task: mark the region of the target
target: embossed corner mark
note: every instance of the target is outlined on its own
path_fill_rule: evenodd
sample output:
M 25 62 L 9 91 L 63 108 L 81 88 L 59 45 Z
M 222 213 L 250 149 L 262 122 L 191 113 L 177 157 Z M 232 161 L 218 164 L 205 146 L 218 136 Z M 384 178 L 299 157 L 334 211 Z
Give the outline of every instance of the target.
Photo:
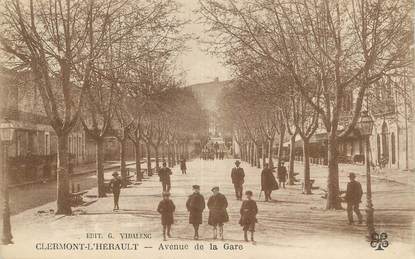
M 381 234 L 375 233 L 372 234 L 372 238 L 370 244 L 371 247 L 378 251 L 382 251 L 389 246 L 389 242 L 387 240 L 388 236 L 387 233 L 383 232 Z

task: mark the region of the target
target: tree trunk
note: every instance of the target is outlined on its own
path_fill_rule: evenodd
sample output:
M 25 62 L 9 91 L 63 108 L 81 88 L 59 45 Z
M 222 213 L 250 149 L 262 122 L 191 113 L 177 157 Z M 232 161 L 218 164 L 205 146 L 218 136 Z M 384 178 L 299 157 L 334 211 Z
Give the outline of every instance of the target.
M 274 140 L 273 138 L 271 139 L 269 139 L 268 144 L 268 162 L 269 168 L 271 168 L 275 165 L 273 165 L 273 161 L 272 154 L 273 156 L 272 148 Z
M 262 144 L 262 149 L 261 147 L 262 153 L 262 166 L 264 167 L 266 163 L 266 153 L 265 151 L 266 141 L 263 141 Z
M 295 153 L 295 142 L 296 134 L 295 134 L 290 137 L 290 145 L 289 170 L 289 185 L 294 185 L 294 171 Z
M 151 165 L 151 151 L 150 144 L 148 143 L 146 143 L 146 154 L 147 158 L 146 156 L 147 164 L 147 171 L 149 176 L 152 176 Z
M 339 191 L 339 179 L 337 147 L 337 136 L 334 135 L 337 133 L 329 133 L 328 136 L 328 177 L 327 190 L 328 194 L 327 199 L 326 209 L 342 209 L 340 199 L 338 199 Z
M 69 167 L 68 169 L 69 164 L 68 143 L 68 135 L 69 134 L 65 133 L 58 136 L 58 141 L 57 164 L 57 209 L 56 214 L 71 215 L 72 213 L 69 195 Z
M 254 147 L 252 142 L 250 142 L 249 145 L 249 157 L 250 155 L 249 160 L 250 158 L 249 162 L 253 168 L 254 164 Z
M 167 152 L 168 166 L 171 167 L 172 167 L 172 150 L 170 142 L 167 146 Z
M 255 155 L 256 160 L 256 164 L 257 168 L 261 168 L 261 164 L 260 160 L 261 161 L 260 159 L 259 146 L 258 144 L 255 144 L 255 151 L 256 157 Z
M 176 159 L 177 149 L 176 144 L 177 143 L 173 142 L 172 149 L 172 154 L 171 159 L 172 157 L 171 161 L 172 161 L 171 165 L 172 167 L 176 165 Z
M 162 162 L 165 162 L 166 161 L 165 157 L 166 159 L 165 148 L 165 144 L 161 144 L 161 148 L 162 152 L 161 151 L 162 154 L 161 159 L 162 157 Z
M 140 141 L 137 141 L 135 144 L 135 150 L 134 148 L 135 153 L 136 171 L 136 181 L 141 181 L 143 179 L 143 175 L 141 169 L 141 152 Z
M 278 155 L 278 163 L 280 164 L 283 160 L 283 146 L 285 134 L 285 130 L 281 130 L 279 142 Z
M 124 189 L 127 185 L 127 173 L 125 157 L 126 155 L 126 140 L 127 139 L 123 138 L 119 140 L 120 148 L 120 167 L 122 183 L 122 187 L 124 187 Z
M 309 144 L 309 140 L 310 139 L 306 138 L 304 139 L 303 140 L 303 148 L 304 166 L 304 188 L 305 194 L 311 194 L 311 188 L 310 169 L 310 165 Z
M 97 182 L 98 190 L 98 197 L 100 198 L 102 197 L 106 197 L 105 187 L 104 178 L 104 141 L 102 138 L 98 138 L 95 143 L 96 147 L 96 162 L 97 178 L 98 184 Z
M 156 168 L 158 169 L 160 168 L 159 161 L 159 147 L 158 145 L 154 145 L 155 154 L 155 158 Z
M 179 154 L 178 149 L 178 145 L 176 144 L 179 144 L 175 142 L 173 147 L 174 149 L 174 153 L 173 166 L 175 166 L 178 162 L 178 152 Z

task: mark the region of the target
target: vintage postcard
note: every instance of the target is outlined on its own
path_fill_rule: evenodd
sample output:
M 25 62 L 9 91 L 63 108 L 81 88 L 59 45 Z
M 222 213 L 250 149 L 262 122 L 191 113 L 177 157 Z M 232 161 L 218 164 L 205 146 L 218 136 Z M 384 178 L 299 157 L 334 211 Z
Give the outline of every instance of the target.
M 305 258 L 331 259 L 336 258 L 415 258 L 415 159 L 414 0 L 0 0 L 0 161 L 1 259 L 120 258 L 242 258 L 274 259 Z

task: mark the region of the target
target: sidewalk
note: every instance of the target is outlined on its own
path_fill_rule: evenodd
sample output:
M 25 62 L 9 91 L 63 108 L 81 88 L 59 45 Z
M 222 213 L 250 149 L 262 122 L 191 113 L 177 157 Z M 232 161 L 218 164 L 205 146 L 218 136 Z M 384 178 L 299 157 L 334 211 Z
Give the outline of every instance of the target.
M 75 167 L 73 172 L 72 177 L 76 177 L 80 175 L 88 174 L 96 172 L 96 164 L 94 161 L 93 163 L 83 164 Z M 13 188 L 22 187 L 29 185 L 38 184 L 49 182 L 53 182 L 57 180 L 55 179 L 37 179 L 39 180 L 29 181 L 22 183 L 9 185 L 9 188 Z M 108 162 L 104 162 L 104 170 L 108 170 L 113 169 L 120 167 L 120 162 L 118 161 L 106 161 Z M 127 163 L 127 166 L 135 164 L 135 162 L 129 162 L 131 163 Z M 145 163 L 143 159 L 141 163 Z
M 373 172 L 371 167 L 371 177 L 375 179 L 383 180 L 411 186 L 415 187 L 415 172 L 410 170 L 407 171 L 400 169 L 383 168 L 381 172 Z M 366 166 L 364 165 L 343 164 L 339 164 L 339 174 L 345 176 L 352 172 L 357 174 L 362 177 L 366 176 Z M 327 166 L 323 165 L 314 164 L 310 164 L 311 168 L 311 172 L 317 168 L 322 168 L 327 169 Z M 302 171 L 297 170 L 298 165 L 302 167 L 302 164 L 304 163 L 296 161 L 295 164 L 295 171 L 301 175 L 302 175 Z

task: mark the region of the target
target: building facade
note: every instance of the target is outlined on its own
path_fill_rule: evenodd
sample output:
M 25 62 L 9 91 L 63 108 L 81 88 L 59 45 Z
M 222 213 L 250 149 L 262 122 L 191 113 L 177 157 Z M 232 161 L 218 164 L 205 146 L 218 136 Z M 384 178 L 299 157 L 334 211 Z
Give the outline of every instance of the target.
M 55 174 L 57 147 L 57 137 L 53 129 L 48 122 L 48 119 L 44 112 L 43 107 L 42 100 L 39 94 L 33 86 L 30 79 L 31 77 L 29 72 L 17 72 L 4 68 L 0 68 L 0 94 L 1 98 L 0 107 L 0 122 L 7 122 L 11 124 L 14 130 L 14 137 L 12 142 L 8 146 L 8 156 L 10 161 L 11 183 L 16 183 L 38 179 L 44 177 L 53 177 Z M 77 125 L 74 130 L 70 133 L 68 140 L 68 145 L 72 160 L 75 165 L 94 161 L 95 150 L 91 144 L 91 141 L 87 139 L 81 125 Z

